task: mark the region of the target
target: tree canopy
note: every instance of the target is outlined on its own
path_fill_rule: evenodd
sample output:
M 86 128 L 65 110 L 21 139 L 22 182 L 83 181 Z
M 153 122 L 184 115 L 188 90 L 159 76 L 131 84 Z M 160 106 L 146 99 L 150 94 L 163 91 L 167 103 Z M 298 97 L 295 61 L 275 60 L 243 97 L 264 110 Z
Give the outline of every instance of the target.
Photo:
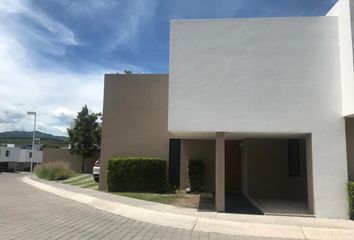
M 73 128 L 67 130 L 69 136 L 69 140 L 70 152 L 73 154 L 77 154 L 82 156 L 82 170 L 84 173 L 84 163 L 85 159 L 91 156 L 95 153 L 100 150 L 101 134 L 101 125 L 99 121 L 102 113 L 94 113 L 90 111 L 86 105 L 85 105 L 80 112 L 78 112 L 77 116 L 74 120 L 74 124 Z

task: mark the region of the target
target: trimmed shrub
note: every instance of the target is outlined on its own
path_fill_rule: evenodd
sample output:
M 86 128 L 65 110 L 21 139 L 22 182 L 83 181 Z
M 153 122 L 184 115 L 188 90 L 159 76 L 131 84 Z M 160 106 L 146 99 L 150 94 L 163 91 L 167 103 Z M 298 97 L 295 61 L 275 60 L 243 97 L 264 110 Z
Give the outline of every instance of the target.
M 161 192 L 165 190 L 167 185 L 166 178 L 166 161 L 160 159 L 154 158 L 130 157 L 115 157 L 108 160 L 107 177 L 107 186 L 109 192 Z
M 349 209 L 350 219 L 354 220 L 354 182 L 348 182 L 348 193 L 349 205 Z
M 54 162 L 52 163 L 48 163 L 39 165 L 35 167 L 34 172 L 38 177 L 43 179 L 50 180 L 63 180 L 68 178 L 70 173 L 70 169 L 68 165 L 68 164 L 61 162 Z
M 192 159 L 188 161 L 188 172 L 190 184 L 191 191 L 194 192 L 202 192 L 204 189 L 204 180 L 203 182 L 204 176 L 204 165 L 203 161 L 199 160 Z

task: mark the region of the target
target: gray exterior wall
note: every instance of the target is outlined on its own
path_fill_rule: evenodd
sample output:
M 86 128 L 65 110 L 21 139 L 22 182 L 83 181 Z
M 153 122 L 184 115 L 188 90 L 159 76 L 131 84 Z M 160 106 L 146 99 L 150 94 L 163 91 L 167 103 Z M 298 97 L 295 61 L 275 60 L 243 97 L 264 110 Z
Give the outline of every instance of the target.
M 105 191 L 106 187 L 106 170 L 108 159 L 114 156 L 129 156 L 156 157 L 164 159 L 168 162 L 169 152 L 169 141 L 170 135 L 167 129 L 168 107 L 168 75 L 164 74 L 105 74 L 104 96 L 101 156 L 100 189 Z

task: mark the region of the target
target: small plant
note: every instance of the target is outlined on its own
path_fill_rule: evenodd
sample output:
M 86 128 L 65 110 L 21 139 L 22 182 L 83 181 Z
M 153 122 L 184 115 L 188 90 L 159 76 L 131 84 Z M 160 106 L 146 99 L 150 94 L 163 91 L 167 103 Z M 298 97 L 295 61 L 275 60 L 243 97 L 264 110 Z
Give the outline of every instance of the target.
M 354 182 L 348 182 L 348 193 L 349 207 L 349 211 L 350 219 L 354 220 Z
M 193 160 L 193 159 L 188 161 L 188 172 L 190 184 L 190 188 L 192 192 L 202 192 L 204 189 L 204 180 L 203 182 L 204 176 L 204 165 L 203 161 L 199 160 Z
M 34 172 L 38 177 L 44 179 L 52 181 L 53 180 L 62 180 L 67 179 L 70 175 L 70 169 L 68 165 L 68 164 L 61 162 L 54 162 L 52 163 L 42 164 L 35 167 Z

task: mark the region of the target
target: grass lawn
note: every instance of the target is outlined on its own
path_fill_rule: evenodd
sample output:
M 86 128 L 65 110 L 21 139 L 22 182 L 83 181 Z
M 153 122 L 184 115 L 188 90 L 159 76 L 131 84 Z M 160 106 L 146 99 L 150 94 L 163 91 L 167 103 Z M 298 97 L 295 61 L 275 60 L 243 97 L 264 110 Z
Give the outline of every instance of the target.
M 187 194 L 178 192 L 164 193 L 163 194 L 157 193 L 133 192 L 109 192 L 112 194 L 137 199 L 154 202 L 179 206 L 194 208 L 198 208 L 199 204 L 199 198 L 200 200 L 199 194 Z M 91 189 L 98 190 L 98 184 L 94 180 L 92 174 L 72 173 L 68 179 L 59 181 L 59 182 L 83 188 L 87 188 Z
M 164 193 L 157 193 L 135 192 L 112 192 L 112 194 L 118 195 L 126 197 L 138 199 L 148 201 L 160 203 L 164 204 L 168 204 L 178 206 L 192 208 L 198 208 L 202 207 L 204 209 L 211 209 L 214 207 L 211 205 L 205 204 L 205 200 L 201 200 L 201 198 L 199 194 L 187 194 L 182 192 L 176 191 L 178 192 Z M 202 205 L 199 204 L 202 203 Z
M 120 195 L 121 196 L 133 198 L 143 200 L 149 201 L 166 204 L 172 204 L 176 202 L 179 198 L 183 197 L 183 194 L 170 193 L 166 194 L 151 193 L 147 193 L 127 192 L 113 192 L 112 194 Z
M 88 188 L 96 190 L 98 190 L 98 183 L 95 182 L 93 178 L 92 174 L 86 174 L 76 173 L 72 173 L 68 179 L 61 181 L 62 183 L 76 186 L 84 188 Z

